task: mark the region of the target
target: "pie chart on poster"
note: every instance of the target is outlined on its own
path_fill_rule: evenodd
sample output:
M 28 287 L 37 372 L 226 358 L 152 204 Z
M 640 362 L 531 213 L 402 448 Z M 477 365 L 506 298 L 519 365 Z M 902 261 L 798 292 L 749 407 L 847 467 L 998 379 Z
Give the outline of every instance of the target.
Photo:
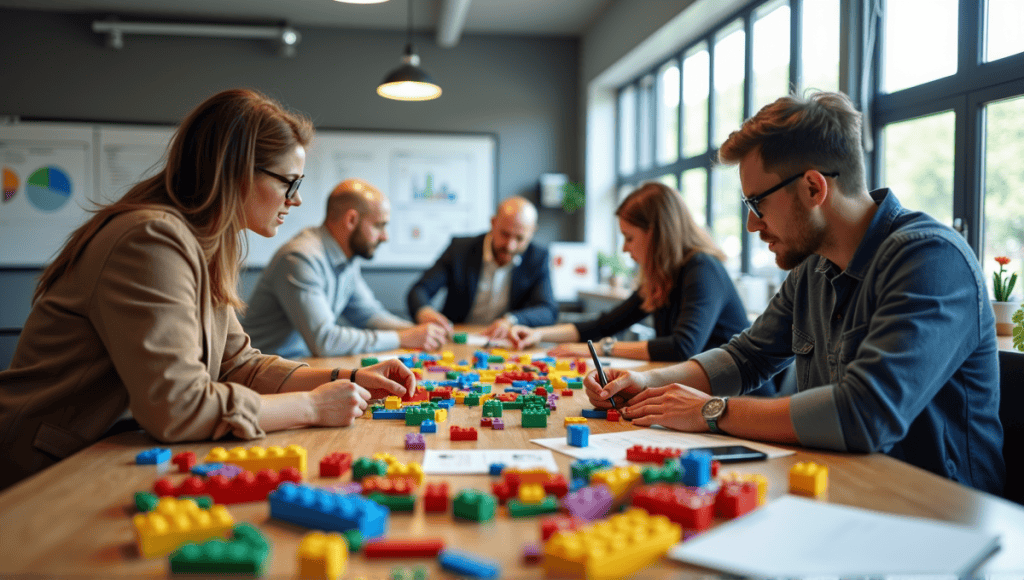
M 70 200 L 72 192 L 72 186 L 68 174 L 62 169 L 56 166 L 49 166 L 38 169 L 29 176 L 26 185 L 26 197 L 33 206 L 42 211 L 50 212 L 58 210 Z
M 19 185 L 19 179 L 17 173 L 9 167 L 4 166 L 2 172 L 3 204 L 11 201 L 17 192 Z

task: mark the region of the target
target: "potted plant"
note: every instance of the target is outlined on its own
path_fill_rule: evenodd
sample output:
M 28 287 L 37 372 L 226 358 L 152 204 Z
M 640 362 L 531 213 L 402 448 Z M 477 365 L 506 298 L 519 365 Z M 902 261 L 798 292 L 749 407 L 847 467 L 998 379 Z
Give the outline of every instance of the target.
M 598 263 L 603 276 L 607 275 L 608 285 L 613 288 L 617 288 L 625 286 L 625 282 L 634 275 L 634 269 L 627 264 L 622 255 L 617 253 L 609 254 L 598 251 Z
M 1003 280 L 1006 273 L 1005 267 L 1011 260 L 1007 257 L 994 257 L 995 261 L 999 264 L 999 271 L 993 273 L 993 288 L 995 299 L 992 303 L 995 315 L 997 336 L 1009 336 L 1013 334 L 1013 314 L 1020 305 L 1009 300 L 1017 279 L 1017 274 L 1013 273 L 1008 280 Z
M 1024 305 L 1021 308 L 1017 310 L 1012 319 L 1015 324 L 1013 331 L 1013 346 L 1019 351 L 1024 352 Z

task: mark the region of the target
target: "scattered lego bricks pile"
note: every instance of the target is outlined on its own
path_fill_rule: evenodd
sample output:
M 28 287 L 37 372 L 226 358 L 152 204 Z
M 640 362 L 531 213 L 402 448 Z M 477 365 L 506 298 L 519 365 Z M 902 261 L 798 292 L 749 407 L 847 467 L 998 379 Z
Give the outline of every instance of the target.
M 493 560 L 449 548 L 439 538 L 394 538 L 387 535 L 391 513 L 412 511 L 421 496 L 425 512 L 451 513 L 454 519 L 483 523 L 495 519 L 502 505 L 509 518 L 540 517 L 540 543 L 526 543 L 521 554 L 525 563 L 541 563 L 548 575 L 612 579 L 635 573 L 662 557 L 675 542 L 710 528 L 715 517 L 729 519 L 744 515 L 767 502 L 767 480 L 761 475 L 718 474 L 719 467 L 708 452 L 635 446 L 627 450 L 627 460 L 651 465 L 615 466 L 607 459 L 577 460 L 571 464 L 569 477 L 539 469 L 522 470 L 491 465 L 491 490 L 460 489 L 453 496 L 446 481 L 428 481 L 420 495 L 425 477 L 419 462 L 402 463 L 386 452 L 354 459 L 350 453 L 333 452 L 320 459 L 320 478 L 342 477 L 351 471 L 351 482 L 320 488 L 301 483 L 307 468 L 307 451 L 298 445 L 284 447 L 214 448 L 200 465 L 191 451 L 171 456 L 169 449 L 150 449 L 137 455 L 138 464 L 172 463 L 190 476 L 176 485 L 167 477 L 156 481 L 151 492 L 137 492 L 134 522 L 140 553 L 146 557 L 168 556 L 172 573 L 261 574 L 272 549 L 267 540 L 253 525 L 235 524 L 224 505 L 267 500 L 271 517 L 315 530 L 302 538 L 296 557 L 301 578 L 338 578 L 344 573 L 349 553 L 361 551 L 366 558 L 409 557 L 435 558 L 443 568 L 465 577 L 496 578 L 502 571 Z M 503 409 L 522 409 L 522 427 L 545 427 L 559 395 L 572 396 L 586 367 L 584 362 L 520 359 L 506 363 L 507 355 L 477 352 L 473 369 L 444 353 L 441 358 L 422 355 L 402 361 L 408 366 L 446 373 L 446 382 L 425 382 L 404 400 L 391 396 L 373 412 L 373 417 L 401 419 L 420 432 L 405 434 L 405 449 L 425 450 L 424 434 L 435 433 L 454 403 L 481 407 L 481 427 L 504 428 Z M 790 493 L 818 496 L 827 488 L 827 467 L 799 462 L 790 470 Z M 586 409 L 580 417 L 564 417 L 568 445 L 588 446 L 588 419 L 619 420 L 614 411 Z M 453 441 L 476 441 L 477 428 L 451 425 L 448 434 Z M 394 569 L 393 578 L 426 578 L 426 568 Z M 376 363 L 376 359 L 363 359 L 363 366 Z M 505 385 L 501 394 L 491 393 L 499 385 Z M 501 370 L 486 368 L 491 364 L 503 365 Z

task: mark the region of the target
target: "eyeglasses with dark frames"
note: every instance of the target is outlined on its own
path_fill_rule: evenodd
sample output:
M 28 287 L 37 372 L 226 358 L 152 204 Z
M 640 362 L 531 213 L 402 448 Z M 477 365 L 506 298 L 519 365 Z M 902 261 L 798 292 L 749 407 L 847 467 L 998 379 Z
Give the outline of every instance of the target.
M 763 218 L 763 215 L 759 209 L 759 204 L 768 196 L 785 187 L 805 174 L 806 170 L 784 180 L 775 186 L 760 194 L 749 197 L 742 196 L 742 201 L 747 208 L 758 218 Z M 828 173 L 822 172 L 823 176 L 834 178 L 840 176 L 839 172 L 834 172 Z
M 256 169 L 289 186 L 284 196 L 286 200 L 291 200 L 297 192 L 305 175 L 301 175 L 293 180 L 284 176 L 268 170 L 262 167 L 256 167 Z

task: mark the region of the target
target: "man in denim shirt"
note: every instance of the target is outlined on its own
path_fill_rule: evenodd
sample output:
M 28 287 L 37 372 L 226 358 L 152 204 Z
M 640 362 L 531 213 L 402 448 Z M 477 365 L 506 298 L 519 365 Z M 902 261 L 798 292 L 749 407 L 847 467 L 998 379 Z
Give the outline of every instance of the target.
M 845 94 L 819 92 L 806 99 L 789 96 L 765 107 L 725 141 L 718 154 L 724 163 L 738 163 L 748 217 L 747 228 L 769 244 L 779 266 L 791 272 L 765 312 L 750 327 L 721 348 L 710 350 L 678 365 L 640 373 L 612 370 L 605 390 L 590 375 L 585 382 L 592 401 L 605 407 L 609 395 L 631 396 L 625 412 L 636 425 L 658 424 L 683 431 L 721 431 L 739 437 L 844 451 L 881 452 L 975 488 L 997 494 L 1003 491 L 1002 427 L 998 418 L 999 378 L 994 319 L 981 269 L 969 245 L 956 233 L 925 214 L 904 209 L 889 189 L 867 192 L 860 146 L 861 118 Z M 790 397 L 767 398 L 742 397 L 785 366 L 794 359 L 799 391 Z

